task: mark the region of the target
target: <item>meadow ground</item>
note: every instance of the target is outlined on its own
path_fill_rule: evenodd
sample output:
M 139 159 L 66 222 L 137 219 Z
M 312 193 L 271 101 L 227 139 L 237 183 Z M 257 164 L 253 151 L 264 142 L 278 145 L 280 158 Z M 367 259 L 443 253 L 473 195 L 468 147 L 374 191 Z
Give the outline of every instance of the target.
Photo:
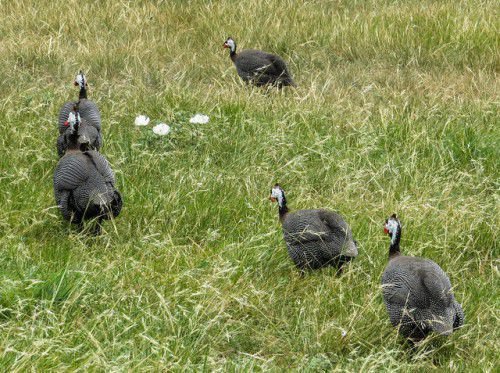
M 0 366 L 2 370 L 57 370 L 220 369 L 227 370 L 276 369 L 372 371 L 439 369 L 454 371 L 494 371 L 499 365 L 498 178 L 499 141 L 498 88 L 499 52 L 499 4 L 495 1 L 186 1 L 0 1 Z M 80 233 L 63 221 L 53 200 L 52 177 L 56 163 L 57 112 L 63 103 L 78 96 L 72 81 L 80 68 L 86 72 L 90 86 L 89 97 L 98 103 L 103 117 L 104 153 L 113 165 L 125 209 L 115 221 L 106 223 L 100 238 Z M 402 251 L 434 259 L 449 275 L 467 316 L 465 327 L 447 338 L 431 338 L 411 354 L 401 343 L 384 310 L 379 283 L 387 259 L 388 239 L 381 230 L 385 217 L 397 211 L 403 223 Z M 346 217 L 360 246 L 360 255 L 338 278 L 330 268 L 300 277 L 286 253 L 275 206 L 266 199 L 274 182 L 283 184 L 291 209 L 322 207 L 337 210 Z M 288 61 L 299 88 L 280 92 L 249 88 L 240 81 L 222 43 L 232 35 L 241 48 L 257 48 L 280 54 Z M 149 127 L 134 127 L 138 113 L 172 125 L 168 137 L 157 137 Z M 211 116 L 208 124 L 188 124 L 189 116 L 199 112 Z

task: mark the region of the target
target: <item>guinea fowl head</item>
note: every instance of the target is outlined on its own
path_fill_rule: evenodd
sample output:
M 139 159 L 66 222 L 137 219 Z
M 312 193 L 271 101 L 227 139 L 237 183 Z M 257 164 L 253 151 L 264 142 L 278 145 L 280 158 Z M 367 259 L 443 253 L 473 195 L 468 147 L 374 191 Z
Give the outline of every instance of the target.
M 236 52 L 236 44 L 234 40 L 230 37 L 228 37 L 224 43 L 223 46 L 224 48 L 228 48 L 230 49 L 230 53 L 233 54 Z
M 64 123 L 65 127 L 69 127 L 68 128 L 65 133 L 68 141 L 69 147 L 73 148 L 77 145 L 79 128 L 80 128 L 81 118 L 79 112 L 79 106 L 77 102 L 73 108 L 73 110 L 69 113 L 68 118 Z
M 87 81 L 85 76 L 83 72 L 80 70 L 79 74 L 75 77 L 74 85 L 77 86 L 79 86 L 81 88 L 86 88 L 87 86 Z
M 80 115 L 78 111 L 74 109 L 74 110 L 69 113 L 68 118 L 64 123 L 64 125 L 70 129 L 69 133 L 72 134 L 77 133 L 78 129 L 81 119 Z
M 401 224 L 396 214 L 392 214 L 385 222 L 384 227 L 384 233 L 388 234 L 391 238 L 390 253 L 390 257 L 399 254 L 400 250 L 399 248 L 399 244 L 401 236 Z
M 287 203 L 284 190 L 281 188 L 279 184 L 275 184 L 271 191 L 269 199 L 273 202 L 278 202 L 280 217 L 281 218 L 285 217 L 284 216 L 288 211 L 288 209 L 286 203 Z
M 80 88 L 79 98 L 82 99 L 86 99 L 87 97 L 87 89 L 88 85 L 87 80 L 85 76 L 81 70 L 80 70 L 79 74 L 76 77 L 74 83 L 75 86 L 79 86 Z

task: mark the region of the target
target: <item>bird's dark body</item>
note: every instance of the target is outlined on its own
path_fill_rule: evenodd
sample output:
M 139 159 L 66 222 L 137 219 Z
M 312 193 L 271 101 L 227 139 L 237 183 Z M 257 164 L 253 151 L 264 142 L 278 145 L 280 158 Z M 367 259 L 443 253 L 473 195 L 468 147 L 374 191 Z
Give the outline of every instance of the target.
M 257 86 L 261 86 L 271 84 L 279 87 L 293 85 L 295 84 L 289 72 L 286 64 L 281 57 L 263 51 L 251 49 L 248 49 L 231 55 L 231 58 L 235 65 L 239 76 L 246 82 L 251 83 Z
M 97 151 L 72 151 L 61 157 L 54 174 L 54 192 L 57 204 L 64 218 L 69 221 L 78 224 L 85 220 L 94 218 L 107 219 L 118 216 L 122 207 L 122 197 L 115 187 L 115 180 L 113 172 L 107 160 Z
M 300 210 L 295 212 L 287 213 L 282 220 L 282 228 L 289 255 L 297 267 L 302 270 L 309 269 L 317 269 L 328 266 L 332 266 L 340 268 L 342 264 L 349 261 L 357 255 L 357 248 L 352 236 L 352 232 L 347 224 L 341 216 L 335 212 L 323 209 L 314 209 L 310 210 Z
M 66 102 L 60 110 L 58 120 L 59 133 L 63 134 L 67 128 L 64 123 L 68 119 L 69 113 L 73 110 L 74 106 L 78 103 L 79 112 L 82 120 L 86 120 L 88 124 L 94 126 L 100 133 L 101 129 L 101 117 L 100 112 L 96 104 L 92 101 L 85 98 L 80 98 L 79 101 L 71 102 Z
M 77 135 L 79 147 L 82 151 L 89 150 L 100 150 L 103 140 L 100 131 L 94 126 L 89 124 L 87 120 L 82 119 L 80 123 L 77 131 Z M 68 148 L 68 137 L 64 131 L 61 133 L 61 127 L 60 130 L 60 134 L 58 137 L 56 145 L 59 157 L 63 156 Z M 68 132 L 68 127 L 64 125 L 64 130 Z
M 401 235 L 401 225 L 394 214 L 386 223 L 385 227 L 391 238 L 391 243 L 389 251 L 389 261 L 383 273 L 381 281 L 384 302 L 392 325 L 398 327 L 400 335 L 413 341 L 418 341 L 423 339 L 432 332 L 444 335 L 449 335 L 457 328 L 463 325 L 464 315 L 461 305 L 455 300 L 449 278 L 439 265 L 431 260 L 424 258 L 405 256 L 400 254 L 399 244 Z

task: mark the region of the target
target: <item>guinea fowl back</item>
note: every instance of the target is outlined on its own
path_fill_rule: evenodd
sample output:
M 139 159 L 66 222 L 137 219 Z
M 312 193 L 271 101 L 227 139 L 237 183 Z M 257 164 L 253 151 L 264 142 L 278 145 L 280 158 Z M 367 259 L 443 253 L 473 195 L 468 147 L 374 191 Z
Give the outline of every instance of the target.
M 392 324 L 397 325 L 401 319 L 403 310 L 413 310 L 408 312 L 416 320 L 428 320 L 433 324 L 428 327 L 442 334 L 450 334 L 453 328 L 454 316 L 454 298 L 451 292 L 451 284 L 445 272 L 435 263 L 429 259 L 400 256 L 391 260 L 383 274 L 382 279 L 384 300 L 391 305 L 396 306 L 391 308 L 389 315 Z
M 76 223 L 84 219 L 100 216 L 105 219 L 111 216 L 117 216 L 121 210 L 122 204 L 121 196 L 115 187 L 115 180 L 113 172 L 107 161 L 101 154 L 96 151 L 90 151 L 82 152 L 76 151 L 69 153 L 62 157 L 57 166 L 54 176 L 54 190 L 57 204 L 60 208 L 63 215 L 67 220 L 70 215 Z
M 78 127 L 77 134 L 77 140 L 80 150 L 99 150 L 102 145 L 102 137 L 99 131 L 93 126 L 88 123 L 85 119 L 81 119 Z M 59 157 L 62 157 L 65 153 L 68 147 L 67 135 L 63 132 L 64 133 L 60 134 L 57 140 L 57 149 Z M 65 130 L 68 131 L 67 120 L 65 123 Z
M 292 243 L 323 241 L 329 243 L 333 251 L 339 255 L 356 256 L 357 250 L 352 237 L 352 233 L 347 224 L 340 215 L 332 211 L 321 209 L 313 209 L 309 210 L 300 210 L 295 212 L 289 213 L 283 221 L 283 229 L 287 242 Z
M 234 61 L 238 73 L 244 81 L 254 80 L 257 85 L 261 85 L 273 83 L 277 80 L 283 85 L 294 85 L 293 81 L 290 77 L 286 64 L 280 57 L 266 52 L 250 49 L 252 50 L 244 50 L 238 54 Z
M 94 127 L 100 132 L 101 130 L 101 119 L 100 112 L 96 104 L 92 101 L 85 99 L 81 99 L 80 101 L 72 102 L 66 102 L 60 110 L 58 120 L 59 133 L 63 134 L 66 129 L 65 123 L 68 119 L 69 113 L 72 111 L 75 104 L 79 102 L 79 112 L 82 119 L 86 120 L 88 124 L 92 125 Z

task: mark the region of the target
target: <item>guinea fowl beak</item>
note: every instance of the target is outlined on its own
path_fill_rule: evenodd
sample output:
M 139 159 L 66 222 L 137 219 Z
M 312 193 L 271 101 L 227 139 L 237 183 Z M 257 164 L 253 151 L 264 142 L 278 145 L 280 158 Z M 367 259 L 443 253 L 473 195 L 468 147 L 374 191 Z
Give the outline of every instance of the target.
M 229 45 L 226 43 L 224 43 L 223 46 L 223 48 L 229 48 Z
M 269 197 L 270 201 L 275 202 L 276 202 L 277 199 L 275 197 L 271 196 Z

